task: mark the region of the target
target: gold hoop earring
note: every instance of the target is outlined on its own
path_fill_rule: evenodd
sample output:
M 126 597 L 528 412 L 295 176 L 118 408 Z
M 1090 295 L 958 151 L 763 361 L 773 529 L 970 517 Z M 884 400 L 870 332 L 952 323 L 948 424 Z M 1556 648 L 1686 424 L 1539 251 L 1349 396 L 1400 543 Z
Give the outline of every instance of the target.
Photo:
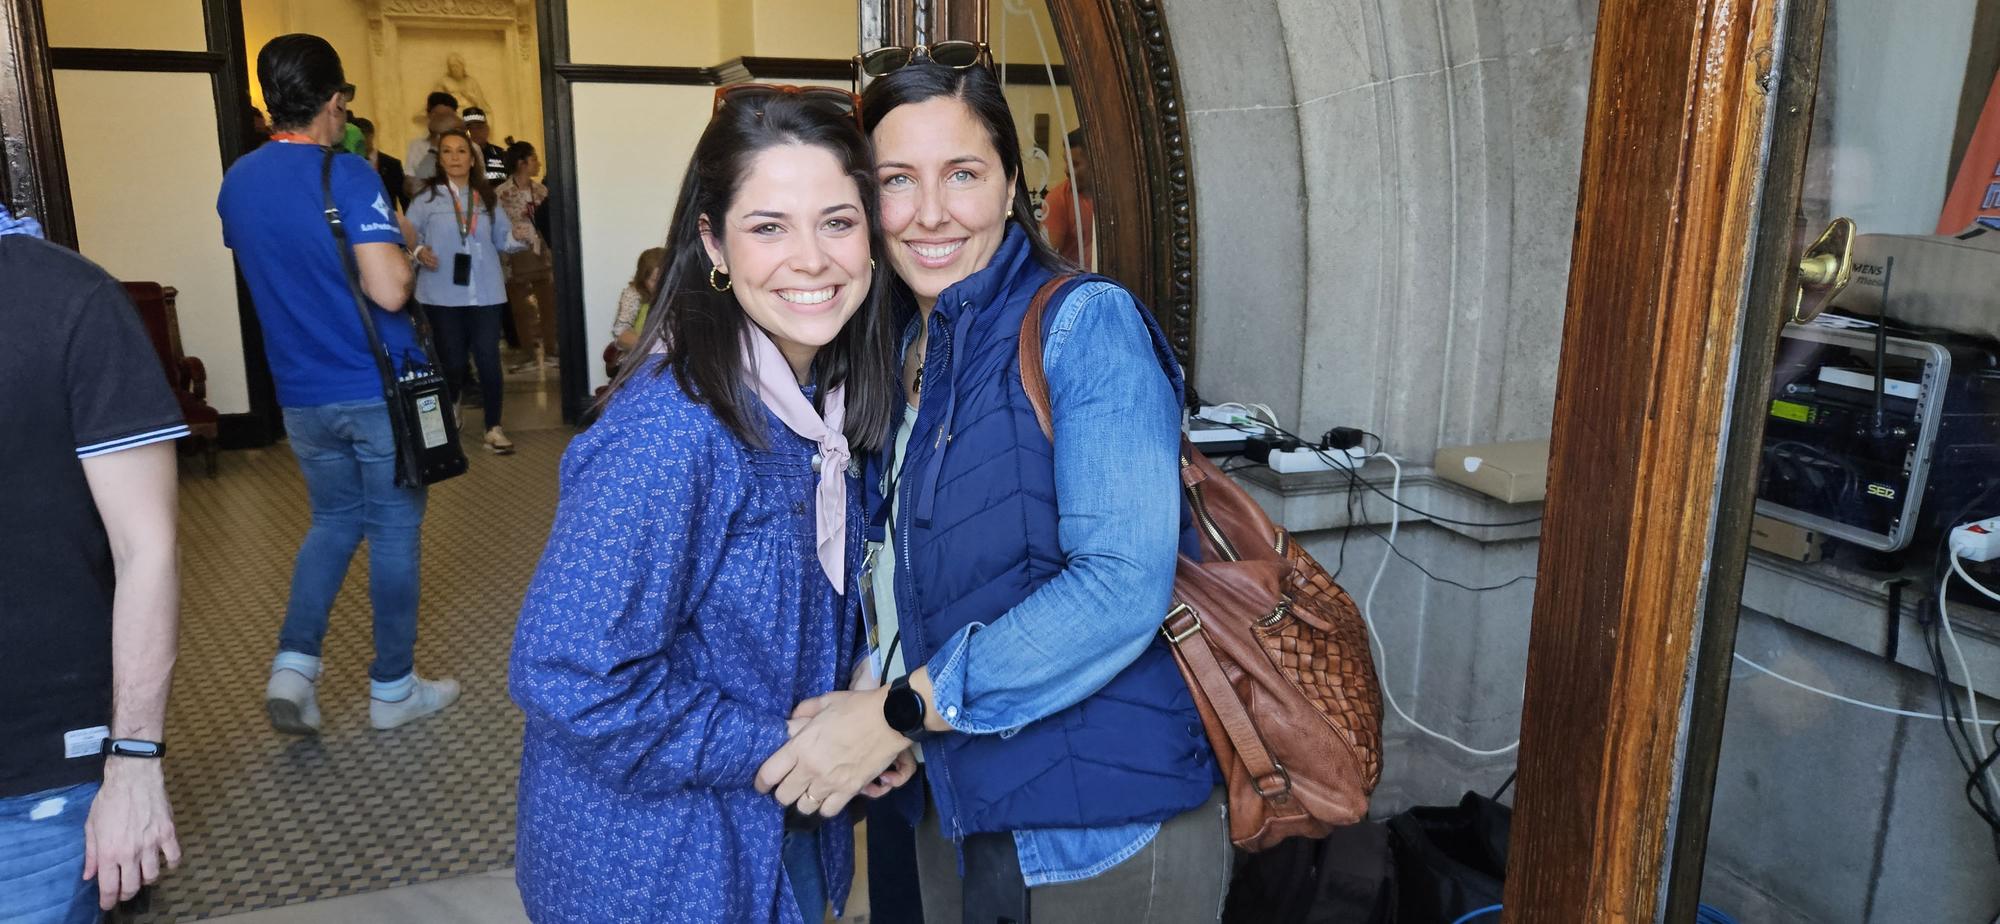
M 725 277 L 718 282 L 718 275 L 726 277 L 727 275 L 720 266 L 713 266 L 709 275 L 709 281 L 713 290 L 717 292 L 728 292 L 734 283 Z

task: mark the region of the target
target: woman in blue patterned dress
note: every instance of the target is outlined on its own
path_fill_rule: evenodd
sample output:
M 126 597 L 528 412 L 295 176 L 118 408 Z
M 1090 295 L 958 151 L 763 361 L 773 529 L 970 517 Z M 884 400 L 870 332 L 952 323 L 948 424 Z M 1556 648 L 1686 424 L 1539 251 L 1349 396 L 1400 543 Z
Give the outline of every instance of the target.
M 517 878 L 530 917 L 537 922 L 811 922 L 843 908 L 852 871 L 852 835 L 845 819 L 788 826 L 786 808 L 753 788 L 753 774 L 789 737 L 788 719 L 797 703 L 845 686 L 860 644 L 852 583 L 862 544 L 858 487 L 849 458 L 882 448 L 896 399 L 892 324 L 881 301 L 888 269 L 870 258 L 879 241 L 876 186 L 851 96 L 743 84 L 722 90 L 683 181 L 667 244 L 670 262 L 635 355 L 616 379 L 600 420 L 573 441 L 562 460 L 560 502 L 548 545 L 524 602 L 512 659 L 511 693 L 526 716 L 519 798 Z M 877 779 L 876 793 L 908 776 L 906 765 Z

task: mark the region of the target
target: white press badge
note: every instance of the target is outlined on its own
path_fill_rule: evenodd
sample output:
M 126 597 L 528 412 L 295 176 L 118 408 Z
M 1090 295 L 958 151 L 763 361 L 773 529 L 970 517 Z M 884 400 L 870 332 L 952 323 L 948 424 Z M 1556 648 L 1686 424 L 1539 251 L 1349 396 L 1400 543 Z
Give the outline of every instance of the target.
M 446 444 L 447 434 L 440 398 L 434 395 L 426 395 L 417 399 L 417 411 L 424 448 L 431 449 Z
M 73 759 L 96 756 L 102 753 L 103 742 L 109 737 L 108 727 L 100 725 L 95 727 L 73 730 L 64 733 L 65 759 Z

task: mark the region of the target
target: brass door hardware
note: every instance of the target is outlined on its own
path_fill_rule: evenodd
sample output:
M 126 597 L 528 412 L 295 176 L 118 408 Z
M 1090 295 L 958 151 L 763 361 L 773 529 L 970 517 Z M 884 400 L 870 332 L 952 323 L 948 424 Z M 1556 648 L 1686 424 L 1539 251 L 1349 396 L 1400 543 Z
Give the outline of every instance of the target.
M 1806 249 L 1798 264 L 1799 284 L 1790 318 L 1791 323 L 1807 323 L 1819 315 L 1835 296 L 1851 282 L 1854 270 L 1852 256 L 1856 225 L 1851 218 L 1841 217 L 1833 220 L 1814 243 Z M 1812 296 L 1809 302 L 1808 291 Z

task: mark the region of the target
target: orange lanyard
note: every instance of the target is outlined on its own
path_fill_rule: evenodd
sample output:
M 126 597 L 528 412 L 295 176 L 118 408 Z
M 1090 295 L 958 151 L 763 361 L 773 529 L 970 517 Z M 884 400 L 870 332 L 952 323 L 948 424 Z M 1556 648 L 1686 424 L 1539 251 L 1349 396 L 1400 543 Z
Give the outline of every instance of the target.
M 301 143 L 319 146 L 318 142 L 313 138 L 305 134 L 293 132 L 279 132 L 269 136 L 272 141 L 291 143 Z
M 462 246 L 476 228 L 477 209 L 471 207 L 472 203 L 468 202 L 467 207 L 462 209 L 454 187 L 447 180 L 446 185 L 453 204 L 455 223 L 459 231 Z M 468 199 L 477 198 L 469 192 Z

